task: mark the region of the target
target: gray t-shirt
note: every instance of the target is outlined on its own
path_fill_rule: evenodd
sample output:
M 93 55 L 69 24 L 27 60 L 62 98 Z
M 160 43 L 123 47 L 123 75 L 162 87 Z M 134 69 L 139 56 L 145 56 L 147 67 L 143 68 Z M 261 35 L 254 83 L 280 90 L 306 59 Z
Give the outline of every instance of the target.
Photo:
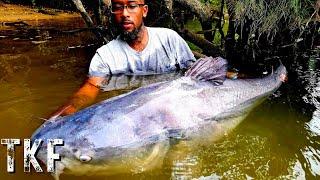
M 105 77 L 106 75 L 119 74 L 123 73 L 126 74 L 148 74 L 172 72 L 178 67 L 182 69 L 188 67 L 196 60 L 186 42 L 174 31 L 172 29 L 147 27 L 149 38 L 147 45 L 143 51 L 138 52 L 133 49 L 124 41 L 118 37 L 107 44 L 98 49 L 91 62 L 89 70 L 89 76 L 94 76 Z

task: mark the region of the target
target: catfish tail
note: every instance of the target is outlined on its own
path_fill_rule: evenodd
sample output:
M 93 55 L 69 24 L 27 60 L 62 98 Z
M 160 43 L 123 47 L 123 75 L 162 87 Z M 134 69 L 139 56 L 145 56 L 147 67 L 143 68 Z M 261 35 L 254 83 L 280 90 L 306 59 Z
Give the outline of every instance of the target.
M 185 74 L 185 76 L 190 77 L 193 79 L 201 81 L 209 81 L 213 83 L 215 85 L 222 85 L 225 79 L 226 79 L 227 65 L 227 61 L 224 59 L 220 57 L 214 57 L 216 58 L 208 57 L 204 57 L 206 58 L 201 58 L 195 62 Z

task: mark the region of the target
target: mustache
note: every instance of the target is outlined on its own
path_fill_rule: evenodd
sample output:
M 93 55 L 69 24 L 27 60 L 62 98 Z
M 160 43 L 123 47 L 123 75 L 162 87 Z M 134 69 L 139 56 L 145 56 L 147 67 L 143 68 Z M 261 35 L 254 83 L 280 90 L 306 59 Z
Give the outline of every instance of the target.
M 134 24 L 133 21 L 132 21 L 128 19 L 123 19 L 121 22 L 121 24 L 127 23 Z

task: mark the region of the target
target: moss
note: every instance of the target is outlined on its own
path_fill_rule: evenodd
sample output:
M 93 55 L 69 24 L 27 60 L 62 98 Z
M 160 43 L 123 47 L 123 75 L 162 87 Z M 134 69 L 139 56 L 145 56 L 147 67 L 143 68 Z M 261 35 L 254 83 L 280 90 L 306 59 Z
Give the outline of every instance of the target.
M 190 20 L 185 24 L 185 28 L 195 33 L 199 31 L 202 31 L 201 25 L 199 21 L 200 20 Z

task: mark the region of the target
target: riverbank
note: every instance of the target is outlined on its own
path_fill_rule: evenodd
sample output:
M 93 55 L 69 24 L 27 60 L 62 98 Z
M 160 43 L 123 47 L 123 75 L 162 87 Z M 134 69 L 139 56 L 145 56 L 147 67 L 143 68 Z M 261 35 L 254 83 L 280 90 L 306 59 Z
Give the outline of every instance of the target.
M 19 22 L 24 22 L 29 25 L 37 25 L 37 21 L 40 20 L 57 20 L 57 21 L 66 19 L 71 18 L 81 17 L 79 13 L 74 12 L 70 12 L 52 9 L 41 9 L 33 8 L 26 6 L 7 4 L 2 3 L 1 5 L 0 3 L 0 23 L 1 21 L 0 30 L 9 28 L 6 24 L 10 23 Z

